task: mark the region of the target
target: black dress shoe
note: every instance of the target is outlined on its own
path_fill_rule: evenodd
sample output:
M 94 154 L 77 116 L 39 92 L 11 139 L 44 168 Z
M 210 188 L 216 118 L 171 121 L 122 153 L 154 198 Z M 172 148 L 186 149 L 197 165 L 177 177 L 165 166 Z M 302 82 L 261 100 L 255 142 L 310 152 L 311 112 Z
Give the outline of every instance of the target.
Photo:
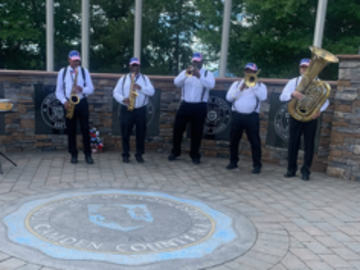
M 90 155 L 86 155 L 85 157 L 86 163 L 91 165 L 91 164 L 95 163 L 94 162 L 91 156 Z
M 168 161 L 172 161 L 177 160 L 175 159 L 179 156 L 177 155 L 176 155 L 172 153 L 172 155 L 171 153 L 168 157 Z
M 125 163 L 129 163 L 129 157 L 123 157 L 123 162 Z
M 200 164 L 200 158 L 192 158 L 192 160 L 193 164 L 197 165 Z
M 76 156 L 72 156 L 71 159 L 71 163 L 74 164 L 78 163 L 78 160 Z
M 252 174 L 260 174 L 261 170 L 261 168 L 255 168 L 252 170 Z
M 302 180 L 305 181 L 309 181 L 310 179 L 309 175 L 307 175 L 303 174 L 302 176 Z
M 284 175 L 285 178 L 289 178 L 294 177 L 297 175 L 294 173 L 288 172 Z
M 136 161 L 140 163 L 144 163 L 144 161 L 142 157 L 143 156 L 138 155 L 140 156 L 136 156 Z
M 231 170 L 237 168 L 238 166 L 236 163 L 232 162 L 231 162 L 227 165 L 226 169 Z

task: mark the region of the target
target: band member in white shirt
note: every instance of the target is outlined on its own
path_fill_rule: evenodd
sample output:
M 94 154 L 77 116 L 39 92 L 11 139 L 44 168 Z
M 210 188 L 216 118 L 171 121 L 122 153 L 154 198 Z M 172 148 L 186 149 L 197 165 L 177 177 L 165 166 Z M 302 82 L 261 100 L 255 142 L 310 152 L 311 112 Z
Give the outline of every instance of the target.
M 113 96 L 120 104 L 121 113 L 120 122 L 122 137 L 122 145 L 123 151 L 122 155 L 124 163 L 129 163 L 130 152 L 130 136 L 134 126 L 136 129 L 136 152 L 135 157 L 138 163 L 143 163 L 144 161 L 142 156 L 145 152 L 145 142 L 147 123 L 147 106 L 149 101 L 149 97 L 154 95 L 155 90 L 151 82 L 148 77 L 140 73 L 140 63 L 139 59 L 134 57 L 130 59 L 129 67 L 130 69 L 130 73 L 120 78 L 113 92 Z M 131 84 L 131 77 L 134 76 L 134 82 L 133 89 L 138 95 L 135 100 L 134 109 L 131 111 L 128 110 L 130 99 L 129 100 Z
M 290 116 L 290 132 L 289 136 L 288 153 L 288 165 L 287 172 L 283 177 L 290 178 L 296 176 L 297 166 L 298 151 L 300 146 L 300 142 L 302 134 L 304 135 L 305 150 L 304 161 L 302 168 L 301 167 L 302 180 L 306 181 L 310 181 L 310 168 L 312 164 L 315 147 L 315 138 L 317 126 L 317 118 L 320 116 L 321 112 L 325 111 L 329 105 L 328 99 L 324 104 L 320 110 L 320 112 L 313 116 L 313 120 L 306 122 L 302 122 L 297 120 Z M 303 94 L 295 90 L 300 83 L 309 65 L 311 60 L 307 58 L 305 58 L 300 61 L 300 72 L 301 76 L 295 78 L 289 81 L 285 87 L 280 97 L 280 101 L 289 101 L 294 98 L 300 101 L 303 97 Z
M 66 128 L 68 139 L 68 149 L 71 155 L 71 163 L 78 163 L 78 153 L 76 143 L 77 119 L 79 119 L 81 131 L 82 134 L 85 159 L 88 164 L 94 164 L 93 160 L 91 156 L 89 125 L 89 108 L 87 98 L 87 96 L 93 94 L 94 89 L 90 75 L 88 70 L 80 66 L 81 57 L 79 52 L 75 51 L 70 51 L 68 58 L 69 66 L 66 67 L 60 70 L 57 80 L 56 97 L 64 106 L 66 112 L 69 107 L 69 99 L 71 94 L 76 72 L 78 73 L 77 84 L 75 91 L 81 101 L 75 106 L 73 118 L 71 119 L 66 118 Z
M 173 133 L 173 148 L 168 158 L 169 161 L 174 161 L 181 153 L 181 145 L 183 138 L 183 134 L 186 129 L 186 125 L 190 122 L 191 126 L 191 143 L 190 156 L 194 164 L 199 164 L 201 155 L 199 153 L 202 137 L 207 109 L 207 105 L 210 90 L 215 87 L 215 79 L 212 73 L 202 68 L 203 62 L 203 56 L 199 53 L 194 53 L 192 59 L 192 65 L 187 70 L 183 70 L 174 80 L 174 85 L 181 89 L 181 104 L 176 114 Z M 191 73 L 191 76 L 187 76 L 187 73 Z
M 232 120 L 231 127 L 230 150 L 230 162 L 227 167 L 227 169 L 234 169 L 238 167 L 237 163 L 239 162 L 238 153 L 239 144 L 244 130 L 251 145 L 253 164 L 253 169 L 252 173 L 257 174 L 261 172 L 262 163 L 261 160 L 261 141 L 259 131 L 260 122 L 259 117 L 261 102 L 267 100 L 267 88 L 263 83 L 259 82 L 254 86 L 249 88 L 243 80 L 239 81 L 235 81 L 231 86 L 226 96 L 227 100 L 232 103 Z M 247 63 L 244 69 L 244 75 L 251 74 L 255 74 L 258 70 L 257 64 L 251 63 Z

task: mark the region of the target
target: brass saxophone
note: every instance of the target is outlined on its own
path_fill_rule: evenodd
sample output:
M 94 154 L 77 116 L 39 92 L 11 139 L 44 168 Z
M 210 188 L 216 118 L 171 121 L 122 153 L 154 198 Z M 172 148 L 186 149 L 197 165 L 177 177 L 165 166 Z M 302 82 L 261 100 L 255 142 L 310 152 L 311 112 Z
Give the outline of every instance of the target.
M 78 73 L 78 69 L 76 69 L 75 74 L 75 78 L 72 87 L 72 89 L 69 101 L 69 106 L 66 114 L 66 118 L 71 119 L 73 118 L 75 106 L 80 102 L 80 98 L 77 94 L 75 90 L 77 86 Z
M 128 111 L 133 111 L 135 106 L 135 102 L 138 95 L 138 94 L 135 89 L 134 91 L 135 77 L 135 73 L 132 73 L 131 78 L 131 82 L 129 96 L 129 102 Z

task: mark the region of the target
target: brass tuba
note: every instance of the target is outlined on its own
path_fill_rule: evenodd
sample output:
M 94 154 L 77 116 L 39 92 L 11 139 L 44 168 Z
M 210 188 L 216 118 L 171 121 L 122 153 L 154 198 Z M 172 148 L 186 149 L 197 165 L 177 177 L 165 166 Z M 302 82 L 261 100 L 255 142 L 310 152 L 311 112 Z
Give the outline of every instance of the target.
M 259 69 L 257 73 L 253 74 L 254 73 L 250 73 L 245 76 L 244 81 L 245 85 L 250 88 L 255 86 L 257 84 L 258 80 L 258 74 L 260 73 L 261 69 Z
M 69 103 L 69 107 L 67 111 L 66 118 L 71 119 L 73 118 L 75 107 L 80 101 L 80 97 L 77 94 L 75 90 L 77 86 L 78 73 L 78 69 L 76 69 L 75 72 L 75 78 L 73 82 L 71 95 L 70 96 Z
M 138 94 L 135 89 L 134 91 L 135 77 L 135 73 L 132 73 L 131 78 L 131 82 L 129 96 L 129 102 L 128 111 L 133 111 L 135 106 L 135 102 L 138 95 Z
M 310 49 L 312 53 L 312 58 L 310 64 L 302 78 L 302 79 L 295 91 L 298 91 L 304 95 L 302 100 L 299 101 L 295 99 L 291 100 L 288 105 L 288 110 L 291 116 L 295 119 L 299 121 L 306 122 L 312 120 L 314 115 L 319 112 L 322 106 L 326 101 L 331 92 L 331 88 L 329 84 L 325 82 L 321 81 L 313 81 L 318 75 L 328 64 L 332 63 L 336 63 L 339 61 L 337 57 L 325 50 L 311 45 Z

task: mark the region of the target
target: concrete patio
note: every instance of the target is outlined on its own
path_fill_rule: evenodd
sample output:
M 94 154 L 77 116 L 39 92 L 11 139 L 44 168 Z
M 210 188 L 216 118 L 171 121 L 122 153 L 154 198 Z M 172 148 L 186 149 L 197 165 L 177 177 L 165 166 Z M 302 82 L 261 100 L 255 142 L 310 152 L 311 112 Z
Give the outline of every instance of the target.
M 32 195 L 63 191 L 90 189 L 111 189 L 153 191 L 157 192 L 183 194 L 206 204 L 212 204 L 227 208 L 242 215 L 252 223 L 256 230 L 256 240 L 249 250 L 235 259 L 206 269 L 332 269 L 360 269 L 360 183 L 330 177 L 321 173 L 312 173 L 310 182 L 304 182 L 298 177 L 288 180 L 283 178 L 286 168 L 265 164 L 260 175 L 251 174 L 251 164 L 247 162 L 239 162 L 239 169 L 231 171 L 224 169 L 229 160 L 217 158 L 203 158 L 200 165 L 193 165 L 185 153 L 178 161 L 168 163 L 166 154 L 149 153 L 144 156 L 145 164 L 138 164 L 133 157 L 129 164 L 122 164 L 120 152 L 106 152 L 93 155 L 95 164 L 91 166 L 85 163 L 83 155 L 79 155 L 79 161 L 77 165 L 70 164 L 68 154 L 64 152 L 39 152 L 35 153 L 7 153 L 18 164 L 16 168 L 2 158 L 4 174 L 0 175 L 0 207 Z M 24 260 L 20 254 L 15 256 L 13 251 L 7 253 L 5 247 L 0 247 L 0 269 L 42 270 L 57 269 L 68 269 L 67 266 L 51 268 L 46 263 Z M 0 238 L 7 238 L 7 233 L 0 230 Z M 118 265 L 112 264 L 112 269 L 125 269 Z M 61 260 L 57 260 L 57 265 L 61 266 Z M 198 269 L 189 267 L 185 269 Z

